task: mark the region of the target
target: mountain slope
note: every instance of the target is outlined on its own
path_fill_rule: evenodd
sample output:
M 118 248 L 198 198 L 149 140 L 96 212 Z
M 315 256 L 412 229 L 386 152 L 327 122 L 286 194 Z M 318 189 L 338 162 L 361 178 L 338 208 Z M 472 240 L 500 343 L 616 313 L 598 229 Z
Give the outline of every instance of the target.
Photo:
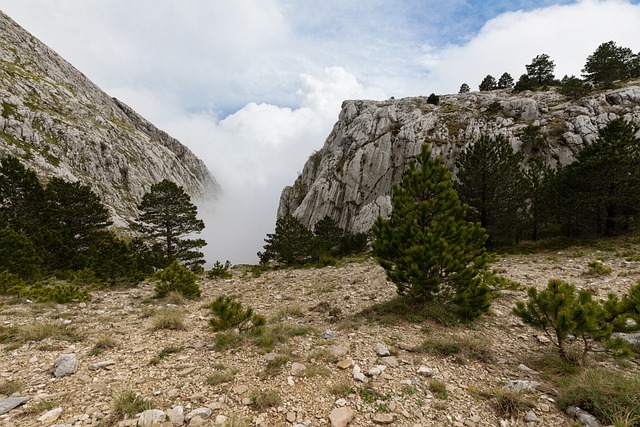
M 12 155 L 18 157 L 45 180 L 54 176 L 89 184 L 111 210 L 116 224 L 122 226 L 135 214 L 135 206 L 152 184 L 166 178 L 182 186 L 193 197 L 212 197 L 219 191 L 218 185 L 202 161 L 178 141 L 157 128 L 123 103 L 109 96 L 61 57 L 0 12 L 0 156 Z
M 526 159 L 540 155 L 553 166 L 570 164 L 577 152 L 597 138 L 599 129 L 615 118 L 622 117 L 640 126 L 640 86 L 637 81 L 624 88 L 598 93 L 576 101 L 569 101 L 555 91 L 513 93 L 509 90 L 470 93 L 442 96 L 438 106 L 427 103 L 427 96 L 383 101 L 348 100 L 344 102 L 339 118 L 321 150 L 312 155 L 294 184 L 283 190 L 278 211 L 279 218 L 288 211 L 301 220 L 309 228 L 326 215 L 333 217 L 343 229 L 357 232 L 367 231 L 378 215 L 387 216 L 391 210 L 391 184 L 398 181 L 409 160 L 420 152 L 422 143 L 429 143 L 434 155 L 440 157 L 454 172 L 457 155 L 482 135 L 504 135 L 515 149 L 523 151 Z M 527 138 L 532 127 L 538 127 L 540 138 Z

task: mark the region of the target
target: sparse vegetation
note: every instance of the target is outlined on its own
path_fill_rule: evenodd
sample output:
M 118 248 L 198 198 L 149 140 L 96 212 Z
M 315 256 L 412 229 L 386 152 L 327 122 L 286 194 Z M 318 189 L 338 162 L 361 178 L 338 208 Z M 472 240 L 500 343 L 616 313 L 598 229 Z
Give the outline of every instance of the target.
M 258 412 L 262 412 L 270 408 L 275 407 L 281 404 L 282 400 L 279 394 L 274 390 L 263 390 L 261 391 L 256 391 L 250 395 L 251 403 L 251 407 Z
M 185 330 L 186 328 L 184 321 L 185 316 L 183 311 L 175 308 L 162 308 L 156 312 L 152 322 L 152 330 L 156 331 L 159 330 Z
M 132 390 L 123 390 L 115 392 L 113 395 L 114 409 L 115 414 L 120 418 L 129 417 L 146 410 L 154 408 L 154 404 L 150 401 L 140 396 Z
M 623 373 L 603 368 L 587 368 L 575 375 L 563 377 L 559 382 L 559 390 L 558 404 L 563 408 L 570 406 L 577 406 L 591 413 L 606 424 L 612 424 L 618 426 L 637 426 L 640 421 L 640 405 L 638 404 L 640 396 L 640 377 L 635 373 L 627 372 Z
M 94 341 L 94 345 L 90 353 L 92 355 L 98 355 L 102 353 L 106 350 L 112 349 L 117 347 L 117 342 L 115 338 L 111 334 L 107 333 L 103 333 Z
M 500 417 L 509 417 L 519 419 L 523 413 L 530 409 L 534 406 L 531 400 L 531 396 L 525 392 L 505 387 L 496 387 L 482 393 L 480 394 L 490 399 L 493 406 Z
M 6 380 L 0 383 L 0 395 L 9 396 L 22 389 L 24 385 L 20 382 L 15 380 Z
M 171 347 L 166 347 L 161 350 L 156 357 L 152 358 L 149 363 L 152 365 L 156 365 L 162 360 L 166 358 L 170 355 L 183 351 L 183 347 L 177 347 L 169 346 Z
M 49 338 L 55 340 L 74 342 L 80 341 L 82 338 L 73 327 L 56 322 L 34 322 L 19 327 L 7 328 L 0 335 L 1 341 L 6 342 L 14 342 L 21 343 L 39 341 Z
M 438 379 L 430 379 L 427 386 L 428 390 L 433 393 L 434 396 L 439 399 L 446 399 L 448 396 L 446 392 L 446 384 L 442 381 Z
M 344 398 L 353 393 L 354 391 L 350 381 L 343 381 L 333 384 L 330 388 L 330 393 L 334 396 L 340 398 Z
M 484 363 L 489 363 L 493 361 L 493 356 L 491 351 L 487 342 L 476 338 L 472 338 L 465 335 L 456 335 L 450 334 L 448 335 L 441 335 L 430 337 L 423 341 L 421 345 L 416 350 L 423 353 L 434 354 L 445 357 L 452 356 L 456 356 L 461 363 L 467 358 Z
M 212 374 L 208 376 L 206 381 L 207 385 L 213 386 L 225 383 L 231 382 L 234 378 L 234 374 L 231 372 L 225 370 L 223 371 L 217 371 Z

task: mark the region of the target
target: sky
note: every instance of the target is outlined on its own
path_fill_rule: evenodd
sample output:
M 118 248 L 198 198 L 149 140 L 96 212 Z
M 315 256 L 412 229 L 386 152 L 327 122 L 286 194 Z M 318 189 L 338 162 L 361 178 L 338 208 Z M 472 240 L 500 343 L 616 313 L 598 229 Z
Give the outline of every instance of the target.
M 214 202 L 195 201 L 206 227 L 201 236 L 209 242 L 204 252 L 207 262 L 257 263 L 257 252 L 263 250 L 265 236 L 274 230 L 280 193 L 285 186 L 292 185 L 310 155 L 321 148 L 336 121 L 344 99 L 382 99 L 457 93 L 463 82 L 475 90 L 488 73 L 497 78 L 507 71 L 517 80 L 534 57 L 545 52 L 556 63 L 555 76 L 580 75 L 587 58 L 602 43 L 612 40 L 618 45 L 640 52 L 640 0 L 276 0 L 0 0 L 0 9 L 67 60 L 108 93 L 126 103 L 157 126 L 185 144 L 204 161 L 224 190 Z

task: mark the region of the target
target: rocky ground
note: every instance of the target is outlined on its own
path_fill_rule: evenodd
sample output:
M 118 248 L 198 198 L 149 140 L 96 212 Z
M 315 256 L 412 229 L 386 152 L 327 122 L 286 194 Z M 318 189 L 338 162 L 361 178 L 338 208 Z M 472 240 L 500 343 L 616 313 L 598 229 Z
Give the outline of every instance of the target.
M 74 337 L 34 340 L 8 340 L 0 346 L 0 398 L 23 397 L 28 401 L 0 416 L 0 426 L 131 426 L 145 423 L 154 413 L 166 417 L 163 426 L 181 425 L 344 426 L 392 425 L 399 426 L 547 426 L 572 425 L 573 421 L 556 407 L 552 385 L 545 376 L 527 368 L 548 348 L 540 333 L 522 324 L 510 311 L 517 300 L 525 299 L 524 290 L 504 289 L 488 314 L 470 327 L 455 325 L 446 326 L 430 320 L 406 321 L 391 313 L 357 315 L 363 310 L 394 298 L 395 289 L 375 262 L 369 259 L 341 266 L 312 269 L 270 271 L 257 277 L 237 269 L 230 280 L 200 280 L 203 296 L 200 300 L 169 303 L 153 299 L 153 283 L 145 283 L 133 289 L 93 290 L 90 302 L 65 305 L 4 302 L 0 309 L 0 327 L 24 330 L 35 325 L 55 325 L 74 332 Z M 560 278 L 604 296 L 607 292 L 623 292 L 640 279 L 640 246 L 627 239 L 559 250 L 547 250 L 533 254 L 500 256 L 491 266 L 503 276 L 527 286 L 545 286 L 549 278 Z M 222 350 L 222 342 L 207 324 L 211 314 L 204 304 L 223 294 L 232 295 L 269 319 L 270 340 L 256 341 L 250 338 Z M 499 417 L 488 392 L 502 387 L 510 381 L 538 381 L 540 386 L 527 392 L 533 407 L 516 417 Z M 476 358 L 462 354 L 441 356 L 415 350 L 427 339 L 441 339 L 485 344 L 489 353 Z M 116 397 L 130 390 L 164 412 L 147 412 L 142 420 L 138 415 L 125 416 L 116 412 Z M 158 321 L 168 307 L 184 314 L 184 330 L 158 329 Z M 55 361 L 65 353 L 78 362 L 74 373 L 58 377 L 51 372 Z M 599 260 L 613 272 L 602 275 L 587 274 L 589 261 Z M 611 364 L 611 360 L 599 359 L 592 363 Z M 633 361 L 625 369 L 638 371 Z

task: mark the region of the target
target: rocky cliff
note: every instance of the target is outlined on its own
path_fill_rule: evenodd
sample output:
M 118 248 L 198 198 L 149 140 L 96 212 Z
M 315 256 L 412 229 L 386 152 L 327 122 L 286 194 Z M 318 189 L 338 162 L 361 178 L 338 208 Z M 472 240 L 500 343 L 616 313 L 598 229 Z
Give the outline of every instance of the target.
M 344 102 L 337 122 L 322 148 L 311 155 L 293 186 L 286 187 L 282 193 L 278 210 L 279 217 L 289 212 L 299 218 L 306 226 L 311 227 L 326 215 L 333 217 L 344 229 L 352 231 L 367 231 L 378 215 L 387 216 L 391 210 L 391 184 L 399 180 L 410 159 L 420 152 L 423 143 L 429 144 L 434 154 L 442 159 L 455 175 L 455 162 L 458 154 L 482 135 L 504 135 L 516 150 L 521 150 L 527 159 L 541 155 L 551 166 L 566 165 L 573 161 L 577 152 L 597 138 L 599 129 L 614 118 L 622 117 L 640 126 L 640 81 L 635 81 L 619 89 L 596 93 L 578 100 L 570 101 L 555 91 L 514 93 L 508 90 L 440 96 L 439 105 L 428 104 L 426 96 L 384 101 L 351 100 Z M 531 137 L 531 129 L 536 131 L 536 137 Z
M 109 96 L 61 57 L 0 12 L 0 156 L 12 155 L 18 157 L 45 180 L 53 176 L 89 184 L 111 210 L 116 225 L 123 226 L 135 213 L 135 207 L 152 184 L 167 178 L 182 186 L 194 198 L 214 196 L 219 186 L 202 161 L 178 141 L 157 128 L 123 103 Z

